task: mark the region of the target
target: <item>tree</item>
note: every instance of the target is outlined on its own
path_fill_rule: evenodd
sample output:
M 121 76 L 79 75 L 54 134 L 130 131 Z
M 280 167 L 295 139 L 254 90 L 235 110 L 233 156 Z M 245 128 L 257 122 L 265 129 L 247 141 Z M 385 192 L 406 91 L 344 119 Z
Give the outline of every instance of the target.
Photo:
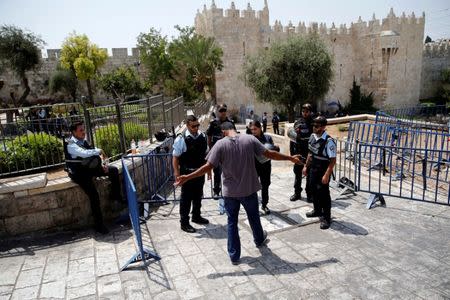
M 26 32 L 19 28 L 11 25 L 4 25 L 0 27 L 0 63 L 2 66 L 0 70 L 7 68 L 13 71 L 20 79 L 24 90 L 17 102 L 15 98 L 14 93 L 10 93 L 15 107 L 21 106 L 26 103 L 26 99 L 31 90 L 29 84 L 26 72 L 37 69 L 40 64 L 41 54 L 40 48 L 45 44 L 41 38 L 30 32 Z
M 450 68 L 446 68 L 448 69 L 443 69 L 441 75 L 441 79 L 442 85 L 439 92 L 441 98 L 446 102 L 450 102 Z
M 277 105 L 281 105 L 285 107 L 288 114 L 288 118 L 290 122 L 294 122 L 295 112 L 295 106 L 300 103 L 307 102 L 314 102 L 320 99 L 328 92 L 331 82 L 333 74 L 332 67 L 333 60 L 325 45 L 317 35 L 310 35 L 306 37 L 299 37 L 291 38 L 284 42 L 274 43 L 268 50 L 264 50 L 253 56 L 247 57 L 243 67 L 243 73 L 247 86 L 253 89 L 259 100 Z
M 113 98 L 117 98 L 121 100 L 125 100 L 127 96 L 136 95 L 140 95 L 144 92 L 143 88 L 142 83 L 136 71 L 132 68 L 128 66 L 126 67 L 122 66 L 109 73 L 103 75 L 99 77 L 98 81 L 101 87 L 106 93 L 110 94 Z
M 76 75 L 77 79 L 86 81 L 88 92 L 88 99 L 91 105 L 94 105 L 91 81 L 94 77 L 100 67 L 104 65 L 107 59 L 107 53 L 105 49 L 100 49 L 97 45 L 90 42 L 89 38 L 85 35 L 76 35 L 76 33 L 71 33 L 63 43 L 61 51 L 60 63 L 63 68 L 71 71 Z
M 172 42 L 168 41 L 166 36 L 162 36 L 159 31 L 152 28 L 148 33 L 141 33 L 138 37 L 138 46 L 140 53 L 141 62 L 146 68 L 148 72 L 148 83 L 153 86 L 156 85 L 163 88 L 167 93 L 178 94 L 183 94 L 187 101 L 195 99 L 204 92 L 206 86 L 211 88 L 214 83 L 214 74 L 216 69 L 222 69 L 223 65 L 222 60 L 222 50 L 215 43 L 213 38 L 207 38 L 196 34 L 193 27 L 183 27 L 175 26 L 179 33 L 178 37 L 174 38 Z
M 172 60 L 167 51 L 169 43 L 166 36 L 162 36 L 159 30 L 151 28 L 148 33 L 140 33 L 137 39 L 137 45 L 140 55 L 141 64 L 145 66 L 148 72 L 148 82 L 150 86 L 158 85 L 160 88 L 164 86 L 165 81 L 171 78 L 173 69 L 174 68 Z
M 56 71 L 52 75 L 50 79 L 49 86 L 50 93 L 54 94 L 55 92 L 63 91 L 68 94 L 72 97 L 73 101 L 76 101 L 76 98 L 78 83 L 76 76 L 72 70 L 63 69 L 59 65 Z
M 179 37 L 173 40 L 173 41 L 169 46 L 169 52 L 176 66 L 175 71 L 178 71 L 178 75 L 181 73 L 177 70 L 184 70 L 186 74 L 186 79 L 193 78 L 194 87 L 198 93 L 205 93 L 205 86 L 212 87 L 214 83 L 214 78 L 215 70 L 222 70 L 223 66 L 222 58 L 223 52 L 221 48 L 216 45 L 214 39 L 210 37 L 206 37 L 196 34 L 194 27 L 184 27 L 174 26 L 179 32 Z
M 373 112 L 377 110 L 373 107 L 374 103 L 373 92 L 366 94 L 361 92 L 361 87 L 356 82 L 355 78 L 354 78 L 352 86 L 350 90 L 350 103 L 346 106 L 346 110 L 350 113 L 362 113 Z

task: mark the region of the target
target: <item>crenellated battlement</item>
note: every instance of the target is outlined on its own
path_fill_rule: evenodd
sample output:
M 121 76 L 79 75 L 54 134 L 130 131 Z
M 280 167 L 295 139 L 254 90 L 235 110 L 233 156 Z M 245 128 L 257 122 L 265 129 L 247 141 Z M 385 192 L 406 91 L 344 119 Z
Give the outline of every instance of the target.
M 424 44 L 423 52 L 423 56 L 426 57 L 450 57 L 450 40 L 446 39 L 442 39 L 440 40 L 435 41 L 437 42 L 432 42 Z
M 135 58 L 139 58 L 139 49 L 137 48 L 131 48 L 131 55 L 128 54 L 128 48 L 111 48 L 111 52 L 110 53 L 107 48 L 101 48 L 107 51 L 108 55 L 108 57 L 115 59 Z M 47 59 L 60 59 L 61 49 L 47 49 L 46 52 L 46 57 L 43 52 L 42 54 L 42 58 Z M 109 56 L 109 53 L 113 54 Z
M 225 10 L 217 7 L 214 0 L 212 0 L 209 9 L 205 4 L 202 12 L 197 11 L 196 21 L 201 18 L 204 21 L 216 22 L 227 21 L 227 19 L 234 19 L 247 20 L 250 22 L 263 23 L 260 25 L 267 25 L 272 32 L 290 34 L 294 33 L 301 34 L 306 34 L 315 32 L 321 35 L 338 35 L 347 36 L 353 33 L 363 35 L 376 33 L 385 30 L 405 30 L 411 26 L 418 26 L 419 29 L 424 27 L 425 19 L 425 15 L 423 12 L 421 17 L 416 17 L 414 12 L 407 16 L 404 11 L 399 17 L 394 12 L 392 7 L 387 16 L 381 19 L 377 19 L 374 13 L 371 20 L 367 21 L 363 21 L 361 17 L 356 21 L 347 26 L 347 24 L 341 24 L 337 26 L 333 23 L 328 28 L 326 23 L 311 22 L 307 27 L 304 22 L 299 22 L 296 27 L 290 22 L 285 26 L 277 19 L 273 25 L 269 25 L 269 13 L 267 0 L 264 1 L 264 9 L 257 11 L 253 10 L 249 2 L 247 8 L 241 10 L 237 9 L 234 2 L 231 2 L 230 8 Z

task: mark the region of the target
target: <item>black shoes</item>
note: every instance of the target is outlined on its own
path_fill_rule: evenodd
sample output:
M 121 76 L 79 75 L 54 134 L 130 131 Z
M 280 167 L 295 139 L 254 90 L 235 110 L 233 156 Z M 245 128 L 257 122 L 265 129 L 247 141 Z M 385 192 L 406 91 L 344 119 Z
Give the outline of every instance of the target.
M 294 201 L 301 200 L 301 194 L 294 194 L 290 197 L 290 201 Z
M 94 227 L 95 231 L 99 233 L 104 235 L 109 233 L 109 231 L 107 227 L 103 224 L 99 224 Z
M 306 217 L 308 218 L 319 217 L 322 215 L 316 213 L 313 209 L 312 211 L 306 213 Z
M 259 244 L 255 246 L 258 248 L 260 248 L 266 245 L 267 244 L 269 240 L 268 239 L 268 235 L 267 231 L 264 230 L 263 232 L 264 236 L 264 238 L 262 242 Z
M 262 209 L 265 215 L 269 215 L 271 211 L 270 210 L 267 206 L 262 206 Z
M 320 229 L 325 230 L 329 228 L 330 226 L 331 221 L 330 223 L 330 221 L 323 218 L 320 223 Z
M 232 265 L 239 265 L 240 263 L 240 258 L 239 260 L 233 261 L 231 261 Z
M 209 221 L 206 219 L 200 216 L 198 217 L 192 217 L 192 222 L 203 225 L 209 224 Z
M 181 225 L 181 230 L 182 230 L 189 233 L 195 233 L 196 231 L 194 227 L 193 227 L 189 224 L 184 224 L 186 225 Z

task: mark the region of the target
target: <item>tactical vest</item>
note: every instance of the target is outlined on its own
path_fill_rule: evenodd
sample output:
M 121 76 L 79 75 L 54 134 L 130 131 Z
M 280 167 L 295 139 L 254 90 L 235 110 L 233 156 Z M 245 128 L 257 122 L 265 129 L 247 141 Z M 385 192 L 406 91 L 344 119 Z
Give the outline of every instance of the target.
M 330 159 L 327 153 L 323 154 L 328 141 L 328 140 L 332 138 L 328 135 L 326 135 L 325 139 L 320 138 L 320 139 L 314 141 L 309 143 L 308 146 L 309 150 L 312 154 L 312 166 L 319 167 L 328 167 Z
M 179 159 L 180 166 L 180 170 L 181 174 L 187 174 L 191 173 L 197 169 L 204 165 L 207 147 L 207 141 L 205 136 L 202 132 L 196 139 L 190 135 L 184 136 L 184 140 L 186 145 L 186 152 L 182 153 Z
M 223 134 L 221 128 L 221 124 L 225 122 L 229 122 L 233 124 L 235 123 L 230 119 L 227 117 L 223 122 L 218 118 L 217 118 L 210 122 L 210 126 L 208 134 L 212 136 L 212 145 L 213 145 L 219 140 L 223 138 Z
M 302 117 L 294 124 L 294 128 L 299 128 L 298 132 L 296 140 L 297 140 L 297 143 L 306 142 L 307 143 L 313 131 L 312 128 L 312 119 L 310 118 L 306 119 Z
M 82 173 L 81 172 L 83 167 L 82 163 L 87 160 L 80 157 L 73 158 L 71 157 L 73 156 L 68 153 L 67 149 L 65 149 L 66 160 L 65 161 L 66 166 L 66 170 L 68 173 L 73 175 Z M 94 149 L 85 139 L 82 146 L 78 144 L 81 148 L 86 149 Z M 74 143 L 74 140 L 70 140 L 71 143 Z

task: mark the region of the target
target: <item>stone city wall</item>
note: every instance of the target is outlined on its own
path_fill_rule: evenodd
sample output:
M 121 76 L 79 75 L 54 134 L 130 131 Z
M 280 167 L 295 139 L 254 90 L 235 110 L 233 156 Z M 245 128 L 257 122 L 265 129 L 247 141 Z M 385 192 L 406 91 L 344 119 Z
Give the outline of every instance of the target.
M 425 99 L 434 97 L 438 94 L 440 86 L 441 86 L 442 70 L 450 68 L 450 40 L 440 40 L 438 41 L 424 44 L 423 59 L 422 71 L 421 86 L 421 93 L 420 95 L 421 99 Z

